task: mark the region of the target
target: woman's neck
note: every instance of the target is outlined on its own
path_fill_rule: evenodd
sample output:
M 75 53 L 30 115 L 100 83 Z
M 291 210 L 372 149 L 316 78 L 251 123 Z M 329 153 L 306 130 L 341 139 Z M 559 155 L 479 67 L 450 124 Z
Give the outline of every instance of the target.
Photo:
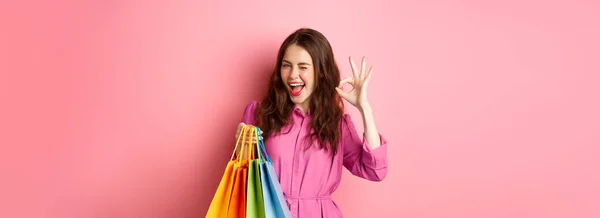
M 309 111 L 309 105 L 308 101 L 298 104 L 295 104 L 295 106 L 299 108 L 304 116 L 306 116 L 308 111 Z

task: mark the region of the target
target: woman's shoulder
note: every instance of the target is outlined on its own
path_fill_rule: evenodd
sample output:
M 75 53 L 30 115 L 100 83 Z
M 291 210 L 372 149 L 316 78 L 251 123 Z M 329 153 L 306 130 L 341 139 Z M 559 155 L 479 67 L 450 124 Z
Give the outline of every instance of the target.
M 354 128 L 354 124 L 352 118 L 352 117 L 349 113 L 345 112 L 344 112 L 341 119 L 340 118 L 341 128 L 345 129 L 350 128 Z

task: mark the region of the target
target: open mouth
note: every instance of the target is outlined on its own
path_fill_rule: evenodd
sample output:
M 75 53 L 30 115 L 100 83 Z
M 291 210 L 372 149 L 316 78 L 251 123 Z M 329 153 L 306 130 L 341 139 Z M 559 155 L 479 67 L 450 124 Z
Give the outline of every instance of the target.
M 302 92 L 305 85 L 304 83 L 291 83 L 289 84 L 291 93 L 294 96 L 299 96 Z

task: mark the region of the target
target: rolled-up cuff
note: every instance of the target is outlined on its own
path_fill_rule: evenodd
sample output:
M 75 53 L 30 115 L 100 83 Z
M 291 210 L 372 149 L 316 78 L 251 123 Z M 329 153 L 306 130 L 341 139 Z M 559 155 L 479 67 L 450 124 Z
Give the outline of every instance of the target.
M 381 146 L 371 150 L 369 147 L 365 137 L 363 135 L 363 141 L 362 145 L 363 147 L 363 151 L 362 160 L 365 165 L 366 166 L 373 169 L 379 169 L 387 167 L 388 163 L 387 158 L 387 143 L 384 137 L 380 134 L 379 133 L 379 138 L 381 141 Z

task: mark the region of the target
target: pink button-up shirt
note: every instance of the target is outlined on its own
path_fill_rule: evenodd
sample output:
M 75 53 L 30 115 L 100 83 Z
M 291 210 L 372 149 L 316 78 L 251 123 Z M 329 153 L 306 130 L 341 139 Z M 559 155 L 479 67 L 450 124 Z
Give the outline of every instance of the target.
M 315 146 L 305 149 L 304 137 L 309 136 L 307 129 L 311 116 L 309 112 L 305 117 L 297 106 L 290 116 L 291 123 L 282 129 L 281 134 L 270 136 L 265 142 L 265 148 L 272 161 L 281 185 L 289 207 L 294 218 L 306 218 L 325 217 L 329 218 L 342 217 L 340 210 L 331 198 L 331 194 L 338 188 L 342 174 L 342 166 L 349 170 L 352 174 L 371 181 L 380 181 L 387 175 L 387 143 L 380 133 L 381 146 L 370 151 L 365 140 L 361 140 L 349 115 L 345 114 L 340 124 L 341 137 L 337 154 L 332 157 L 330 153 L 319 149 Z M 245 124 L 256 125 L 254 114 L 258 101 L 252 101 L 245 109 L 242 120 Z

